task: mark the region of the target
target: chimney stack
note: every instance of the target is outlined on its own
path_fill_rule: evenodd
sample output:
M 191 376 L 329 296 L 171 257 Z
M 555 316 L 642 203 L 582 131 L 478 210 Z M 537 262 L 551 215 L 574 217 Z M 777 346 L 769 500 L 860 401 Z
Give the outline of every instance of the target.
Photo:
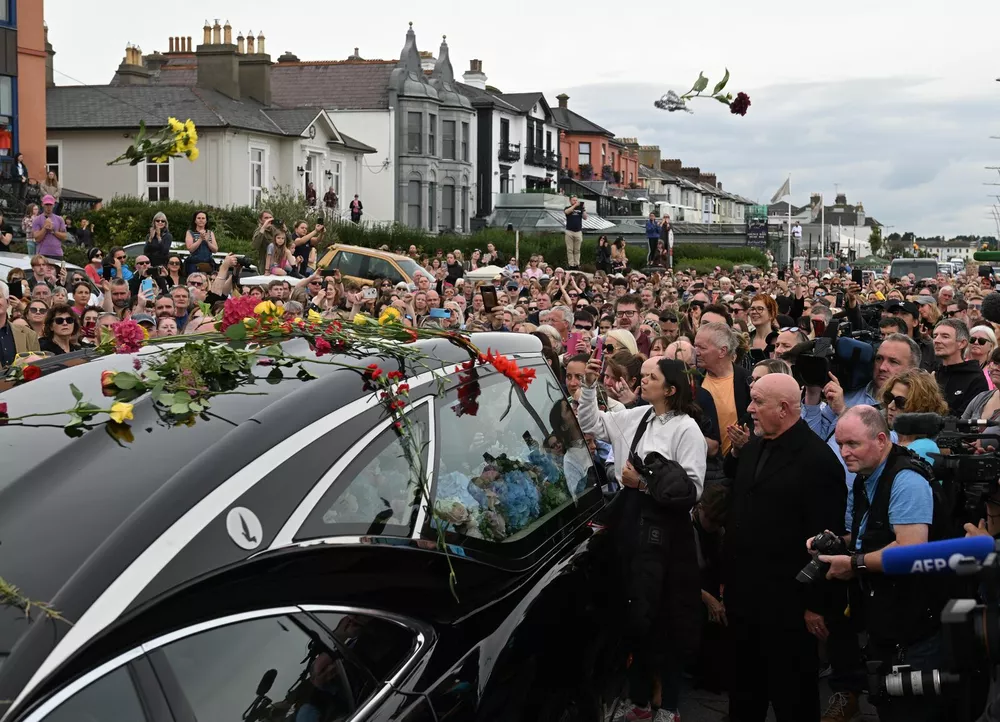
M 694 182 L 700 182 L 701 171 L 699 167 L 681 167 L 677 174 Z
M 466 84 L 484 91 L 486 87 L 487 78 L 482 68 L 482 61 L 479 59 L 472 59 L 470 62 L 470 69 L 463 74 L 463 80 Z
M 48 39 L 48 29 L 47 25 L 44 25 L 44 44 L 46 55 L 46 87 L 54 87 L 54 58 L 55 52 L 51 44 Z
M 165 65 L 168 60 L 166 56 L 154 50 L 154 52 L 142 59 L 145 67 L 152 73 L 156 73 Z
M 263 31 L 259 32 L 256 38 L 256 53 L 254 47 L 254 37 L 251 30 L 246 37 L 246 53 L 238 57 L 239 82 L 241 97 L 253 99 L 266 106 L 271 105 L 271 97 L 270 76 L 272 63 L 270 56 L 265 53 L 265 37 Z
M 112 85 L 147 85 L 152 72 L 144 66 L 140 49 L 128 43 L 125 50 L 125 54 L 122 62 L 118 68 L 112 81 Z
M 562 93 L 558 95 L 557 94 L 556 98 L 558 102 L 558 107 L 562 109 L 568 109 L 568 103 L 569 97 L 566 93 Z
M 231 29 L 228 43 L 223 43 L 222 27 L 217 20 L 211 28 L 206 25 L 205 36 L 208 41 L 196 48 L 197 64 L 197 87 L 216 91 L 233 99 L 241 99 L 239 59 L 237 55 L 237 46 L 231 42 Z

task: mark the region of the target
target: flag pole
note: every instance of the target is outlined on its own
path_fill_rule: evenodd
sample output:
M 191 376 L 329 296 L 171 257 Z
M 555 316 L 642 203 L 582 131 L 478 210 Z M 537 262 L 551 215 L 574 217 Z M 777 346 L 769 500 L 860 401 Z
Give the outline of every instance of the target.
M 824 251 L 825 231 L 825 203 L 824 196 L 821 192 L 821 233 L 819 243 L 819 257 L 817 260 L 817 267 L 819 264 L 819 259 L 824 256 L 823 249 Z
M 787 265 L 789 270 L 793 269 L 791 245 L 791 209 L 790 196 L 789 194 L 788 207 L 787 240 Z M 787 182 L 790 191 L 790 173 Z

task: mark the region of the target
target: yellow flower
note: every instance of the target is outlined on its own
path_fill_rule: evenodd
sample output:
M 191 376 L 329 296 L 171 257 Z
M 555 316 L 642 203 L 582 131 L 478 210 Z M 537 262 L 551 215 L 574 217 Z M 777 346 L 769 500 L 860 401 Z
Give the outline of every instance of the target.
M 188 156 L 189 161 L 194 161 L 198 159 L 199 155 L 199 151 L 196 147 L 192 147 L 186 152 L 187 158 Z
M 262 316 L 265 315 L 273 315 L 276 311 L 276 307 L 274 303 L 270 301 L 264 301 L 256 305 L 254 309 L 254 314 Z
M 308 320 L 312 323 L 321 323 L 323 320 L 323 316 L 319 313 L 312 309 L 309 309 L 307 316 Z
M 159 156 L 156 156 L 152 159 L 154 163 L 164 163 L 168 161 L 169 157 L 168 155 L 163 155 Z
M 193 121 L 187 119 L 184 124 L 184 129 L 187 134 L 191 137 L 192 142 L 197 142 L 198 136 L 197 137 L 196 127 Z
M 184 131 L 185 127 L 178 119 L 173 117 L 168 117 L 168 123 L 171 129 L 175 134 Z
M 368 324 L 368 318 L 363 314 L 359 313 L 355 315 L 353 320 L 354 324 L 359 326 Z
M 139 326 L 142 330 L 144 338 L 144 340 L 149 340 L 150 336 L 148 331 L 145 327 Z
M 400 311 L 396 308 L 392 306 L 388 306 L 378 320 L 380 325 L 386 325 L 398 322 L 401 317 Z
M 127 420 L 133 419 L 133 405 L 125 402 L 117 402 L 112 405 L 109 415 L 114 422 L 119 423 L 123 423 Z

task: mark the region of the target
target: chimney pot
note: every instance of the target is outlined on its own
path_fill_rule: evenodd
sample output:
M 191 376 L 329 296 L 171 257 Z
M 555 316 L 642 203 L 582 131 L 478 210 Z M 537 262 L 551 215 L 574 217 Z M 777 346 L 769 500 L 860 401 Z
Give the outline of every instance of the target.
M 169 51 L 167 52 L 174 53 L 175 51 L 175 41 L 173 37 L 169 37 Z
M 192 39 L 191 35 L 186 37 L 185 52 L 190 53 L 192 52 Z
M 262 55 L 265 54 L 265 37 L 262 31 L 257 35 L 257 53 Z
M 227 20 L 224 27 L 224 43 L 228 45 L 232 45 L 232 28 L 230 22 Z
M 251 29 L 248 33 L 246 40 L 246 53 L 251 55 L 255 53 L 254 45 L 255 39 Z
M 203 44 L 207 45 L 211 44 L 211 34 L 212 30 L 207 20 L 206 19 L 203 29 L 204 36 L 203 39 Z
M 237 53 L 243 55 L 241 54 L 245 54 L 245 38 L 241 31 L 237 38 Z
M 354 54 L 355 56 L 359 56 L 359 47 L 356 46 L 354 49 Z
M 558 102 L 558 107 L 562 109 L 568 109 L 568 103 L 569 97 L 566 93 L 562 93 L 556 96 Z
M 221 44 L 222 36 L 222 28 L 220 24 L 217 18 L 212 28 L 212 44 Z

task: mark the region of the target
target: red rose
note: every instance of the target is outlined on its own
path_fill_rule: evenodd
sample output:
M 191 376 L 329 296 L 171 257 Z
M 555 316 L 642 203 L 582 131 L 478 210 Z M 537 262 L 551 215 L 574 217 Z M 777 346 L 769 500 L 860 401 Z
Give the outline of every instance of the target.
M 738 114 L 745 117 L 747 111 L 751 104 L 749 96 L 743 92 L 739 92 L 737 96 L 730 104 L 730 109 L 732 114 Z
M 24 367 L 22 373 L 23 379 L 26 381 L 34 380 L 38 378 L 42 375 L 42 371 L 36 366 L 32 365 L 28 365 Z
M 332 346 L 325 338 L 316 338 L 314 344 L 315 351 L 317 356 L 321 356 L 332 352 Z

